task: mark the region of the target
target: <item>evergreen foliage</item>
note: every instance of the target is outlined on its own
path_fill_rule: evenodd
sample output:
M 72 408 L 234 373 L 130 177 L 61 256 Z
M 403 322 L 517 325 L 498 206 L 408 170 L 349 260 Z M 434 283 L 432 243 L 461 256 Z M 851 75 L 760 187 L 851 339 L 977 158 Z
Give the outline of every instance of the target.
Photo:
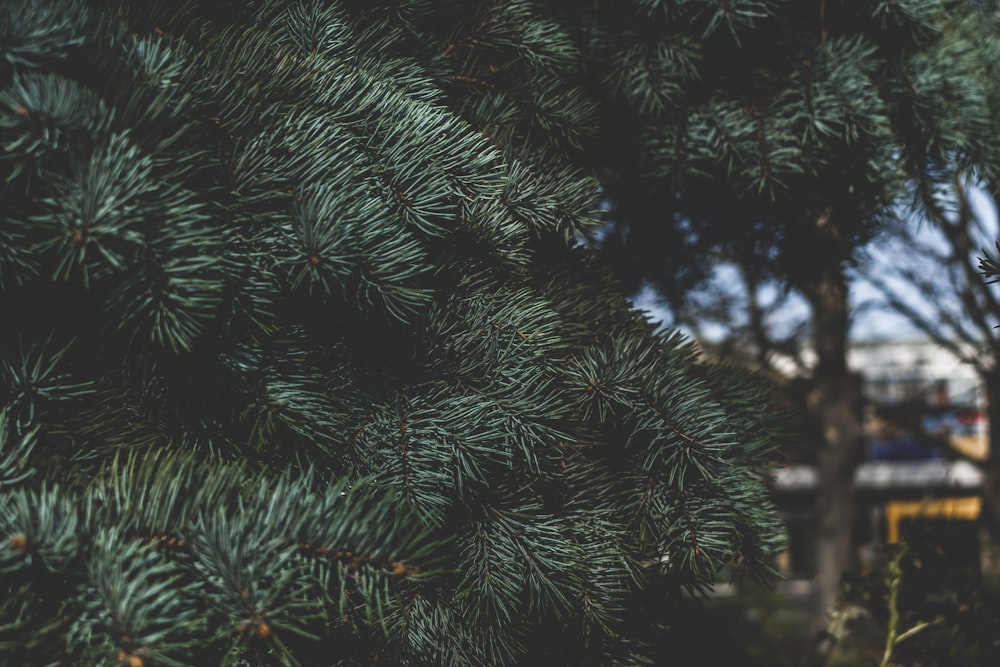
M 783 538 L 757 471 L 770 459 L 773 428 L 766 387 L 734 369 L 698 363 L 690 344 L 655 330 L 619 296 L 615 284 L 575 242 L 596 224 L 597 183 L 580 168 L 598 124 L 598 106 L 581 87 L 580 51 L 562 8 L 531 3 L 257 1 L 221 3 L 11 0 L 0 5 L 0 406 L 0 665 L 354 664 L 637 664 L 650 656 L 644 595 L 662 584 L 698 588 L 729 563 L 760 575 Z M 705 22 L 705 35 L 744 24 L 699 2 L 676 3 Z M 772 3 L 739 2 L 739 16 L 767 13 Z M 657 78 L 685 59 L 666 49 Z M 672 13 L 673 4 L 645 2 L 642 11 Z M 670 99 L 666 91 L 643 102 L 653 112 Z

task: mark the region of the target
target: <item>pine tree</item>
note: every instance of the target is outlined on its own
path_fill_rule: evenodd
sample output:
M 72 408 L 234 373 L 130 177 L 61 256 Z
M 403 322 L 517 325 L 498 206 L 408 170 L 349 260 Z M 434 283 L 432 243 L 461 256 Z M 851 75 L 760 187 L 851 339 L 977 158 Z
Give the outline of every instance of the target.
M 634 664 L 650 657 L 651 596 L 701 587 L 726 565 L 762 576 L 783 539 L 758 471 L 771 460 L 773 428 L 766 387 L 738 370 L 698 362 L 690 344 L 655 329 L 621 297 L 615 283 L 577 243 L 597 222 L 598 183 L 580 168 L 599 119 L 571 30 L 528 3 L 258 1 L 218 3 L 11 0 L 0 5 L 0 314 L 0 665 L 27 665 Z

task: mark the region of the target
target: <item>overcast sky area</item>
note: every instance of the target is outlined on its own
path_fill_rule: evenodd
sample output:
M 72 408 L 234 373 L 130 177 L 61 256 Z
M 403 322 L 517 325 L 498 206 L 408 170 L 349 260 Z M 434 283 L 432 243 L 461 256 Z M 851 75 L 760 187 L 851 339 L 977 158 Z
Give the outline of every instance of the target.
M 853 341 L 902 341 L 925 340 L 925 336 L 902 315 L 881 304 L 880 293 L 873 285 L 856 276 L 852 283 L 851 301 L 853 310 L 851 337 Z M 876 239 L 866 248 L 858 273 L 874 271 L 885 277 L 891 273 L 892 262 L 912 261 L 913 255 L 907 252 L 906 243 L 897 238 Z M 991 249 L 996 238 L 1000 237 L 997 212 L 988 198 L 979 191 L 972 191 L 971 202 L 982 222 L 984 232 L 977 245 Z M 794 294 L 768 323 L 779 336 L 808 317 L 808 306 Z M 635 298 L 636 306 L 646 311 L 651 320 L 673 324 L 673 316 L 659 304 L 654 289 L 643 289 Z M 889 279 L 898 294 L 922 312 L 930 312 L 925 295 L 910 285 Z M 741 284 L 738 272 L 734 266 L 720 266 L 712 278 L 713 285 L 723 290 Z M 934 246 L 939 240 L 927 222 L 908 221 L 916 228 L 919 240 Z M 719 340 L 725 335 L 725 327 L 713 325 L 703 326 L 704 338 Z M 778 290 L 773 287 L 760 295 L 765 304 L 777 296 Z M 927 272 L 939 271 L 928 263 Z M 680 329 L 691 335 L 691 331 L 681 325 Z M 960 306 L 955 302 L 955 310 L 961 310 Z
M 851 335 L 856 341 L 922 339 L 927 338 L 903 316 L 886 307 L 872 307 L 880 301 L 878 290 L 862 279 L 852 282 L 852 306 L 855 312 Z M 970 202 L 981 224 L 970 229 L 976 248 L 992 250 L 1000 234 L 997 211 L 989 197 L 979 190 L 974 189 L 969 192 Z M 901 239 L 884 239 L 875 241 L 866 248 L 868 263 L 860 272 L 877 271 L 884 276 L 891 271 L 892 262 L 913 261 L 913 255 Z M 897 293 L 907 302 L 933 319 L 933 311 L 926 295 L 909 285 L 896 280 L 889 279 Z M 909 221 L 909 225 L 915 225 L 918 240 L 933 248 L 940 248 L 943 253 L 948 247 L 930 223 Z M 947 281 L 948 277 L 942 274 L 940 269 L 928 263 L 926 270 L 932 278 L 940 277 L 940 281 Z M 963 306 L 952 297 L 951 310 L 957 313 L 963 312 Z M 971 259 L 973 265 L 977 265 L 981 252 Z

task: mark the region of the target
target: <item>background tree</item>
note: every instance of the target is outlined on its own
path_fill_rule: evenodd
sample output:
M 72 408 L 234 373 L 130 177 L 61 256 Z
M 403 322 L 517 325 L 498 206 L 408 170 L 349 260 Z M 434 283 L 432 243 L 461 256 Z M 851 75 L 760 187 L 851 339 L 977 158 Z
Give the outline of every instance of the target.
M 666 321 L 691 333 L 710 356 L 743 366 L 750 367 L 776 380 L 808 375 L 809 369 L 806 347 L 809 336 L 808 310 L 801 296 L 790 285 L 764 273 L 756 261 L 742 262 L 718 252 L 715 267 L 709 277 L 702 280 L 685 295 L 679 311 L 663 310 L 664 302 L 656 300 L 656 291 L 643 293 L 655 300 L 650 305 L 658 315 L 665 311 Z
M 593 227 L 598 184 L 578 169 L 599 117 L 580 84 L 580 53 L 570 30 L 530 2 L 156 2 L 16 0 L 0 6 L 0 452 L 0 664 L 455 664 L 636 664 L 651 657 L 657 597 L 706 584 L 724 565 L 763 575 L 783 538 L 759 474 L 772 450 L 768 389 L 745 372 L 695 361 L 694 350 L 676 336 L 656 333 L 575 241 Z
M 996 207 L 991 193 L 985 190 L 969 190 L 967 178 L 957 178 L 950 188 L 940 190 L 917 211 L 917 223 L 899 228 L 897 235 L 870 249 L 871 261 L 881 268 L 862 272 L 862 279 L 876 288 L 880 303 L 904 317 L 920 332 L 975 370 L 986 393 L 989 451 L 985 464 L 986 480 L 984 487 L 988 526 L 995 542 L 1000 538 L 1000 401 L 1000 341 L 996 327 L 1000 319 L 1000 299 L 994 286 L 984 279 L 979 266 L 979 256 L 1000 234 L 996 224 Z

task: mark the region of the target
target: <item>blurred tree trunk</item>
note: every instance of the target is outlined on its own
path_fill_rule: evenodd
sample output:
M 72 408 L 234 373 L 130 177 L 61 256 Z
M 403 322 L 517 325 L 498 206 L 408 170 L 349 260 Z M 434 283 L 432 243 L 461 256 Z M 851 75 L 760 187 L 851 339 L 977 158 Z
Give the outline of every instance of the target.
M 982 493 L 984 502 L 984 524 L 993 543 L 1000 544 L 1000 369 L 994 365 L 987 371 L 980 374 L 985 387 L 987 403 L 988 453 L 986 458 Z
M 848 304 L 848 288 L 842 264 L 832 262 L 816 272 L 815 277 L 801 286 L 812 308 L 813 328 L 813 343 L 817 357 L 814 374 L 814 386 L 808 397 L 808 408 L 819 425 L 822 438 L 817 456 L 818 482 L 816 509 L 817 522 L 815 583 L 817 598 L 814 623 L 821 628 L 829 610 L 837 601 L 842 573 L 852 568 L 852 533 L 854 506 L 853 491 L 853 473 L 862 451 L 861 399 L 859 381 L 848 369 L 846 357 L 849 319 Z

